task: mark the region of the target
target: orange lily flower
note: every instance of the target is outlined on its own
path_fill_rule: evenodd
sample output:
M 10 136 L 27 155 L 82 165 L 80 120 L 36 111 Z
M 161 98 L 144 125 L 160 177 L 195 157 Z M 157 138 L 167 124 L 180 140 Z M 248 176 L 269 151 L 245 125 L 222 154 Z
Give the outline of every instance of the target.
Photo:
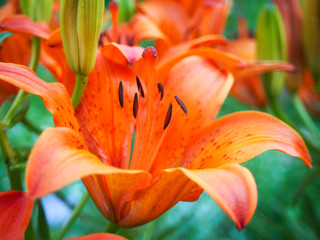
M 112 43 L 97 53 L 96 69 L 90 74 L 86 92 L 74 114 L 69 96 L 61 83 L 47 83 L 36 77 L 34 73 L 22 67 L 0 63 L 0 79 L 10 83 L 42 98 L 48 110 L 52 113 L 56 127 L 45 130 L 31 152 L 26 171 L 26 184 L 29 196 L 33 199 L 41 197 L 56 190 L 77 179 L 81 178 L 99 209 L 105 217 L 123 227 L 132 227 L 146 223 L 156 218 L 180 201 L 196 201 L 204 190 L 209 194 L 235 223 L 239 230 L 246 226 L 253 215 L 257 202 L 256 185 L 250 172 L 240 164 L 269 149 L 276 149 L 300 158 L 310 167 L 310 155 L 301 137 L 291 128 L 279 120 L 267 114 L 258 112 L 241 112 L 232 114 L 213 121 L 217 114 L 233 83 L 232 75 L 220 69 L 216 61 L 195 57 L 188 57 L 183 60 L 179 59 L 156 66 L 157 57 L 155 49 L 132 48 Z
M 250 105 L 259 107 L 263 107 L 267 104 L 267 99 L 264 91 L 263 86 L 258 75 L 252 75 L 248 77 L 237 77 L 233 87 L 232 86 L 231 94 L 238 99 L 243 102 Z M 226 47 L 225 46 L 225 51 L 232 53 L 242 58 L 248 63 L 253 63 L 257 61 L 257 56 L 256 41 L 252 36 L 251 38 L 247 27 L 246 22 L 243 18 L 238 21 L 239 39 L 236 39 L 228 43 Z
M 256 49 L 256 44 L 254 39 L 249 37 L 246 24 L 242 19 L 239 23 L 240 39 L 227 43 L 221 36 L 212 34 L 220 34 L 224 30 L 225 22 L 231 7 L 232 1 L 220 0 L 211 0 L 202 2 L 203 1 L 189 3 L 185 1 L 178 2 L 174 1 L 149 1 L 142 3 L 139 7 L 140 11 L 155 23 L 156 26 L 148 25 L 149 31 L 140 29 L 140 34 L 152 32 L 154 36 L 146 34 L 145 39 L 151 38 L 157 39 L 156 44 L 158 50 L 160 50 L 160 64 L 186 51 L 190 51 L 190 49 L 214 45 L 219 46 L 219 48 L 244 60 L 246 64 L 245 69 L 238 66 L 227 69 L 232 72 L 235 78 L 234 86 L 231 92 L 233 96 L 250 105 L 261 107 L 265 106 L 266 102 L 266 97 L 262 85 L 258 76 L 265 72 L 276 70 L 292 71 L 294 69 L 292 65 L 279 62 L 257 62 Z M 166 37 L 163 37 L 155 30 L 158 25 L 158 32 L 162 32 Z M 172 12 L 178 12 L 178 14 L 172 14 Z M 215 19 L 219 19 L 219 21 L 213 21 Z M 196 28 L 196 30 L 189 30 Z

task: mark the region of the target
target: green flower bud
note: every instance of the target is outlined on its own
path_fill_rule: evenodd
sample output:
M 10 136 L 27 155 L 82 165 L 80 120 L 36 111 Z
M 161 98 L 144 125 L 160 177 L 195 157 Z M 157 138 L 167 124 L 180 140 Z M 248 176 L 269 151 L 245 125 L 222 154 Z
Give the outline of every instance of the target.
M 72 71 L 79 75 L 86 76 L 93 70 L 95 63 L 98 40 L 102 26 L 103 15 L 104 11 L 104 0 L 62 0 L 61 3 L 60 20 L 62 41 L 66 57 L 69 65 Z
M 319 81 L 320 73 L 320 0 L 303 0 L 303 33 L 304 51 L 308 67 L 309 67 L 314 76 L 317 81 Z
M 135 12 L 136 5 L 134 0 L 119 0 L 117 1 L 119 4 L 119 22 L 122 23 L 128 22 L 134 14 Z
M 279 10 L 274 4 L 269 3 L 262 9 L 259 15 L 257 27 L 257 52 L 259 60 L 280 60 L 285 61 L 287 58 L 287 52 L 285 32 L 284 27 Z M 262 80 L 264 85 L 265 91 L 269 99 L 271 99 L 278 96 L 283 88 L 285 81 L 285 73 L 276 71 L 274 72 L 267 73 L 262 76 Z
M 50 21 L 52 10 L 53 0 L 20 0 L 20 3 L 23 13 L 28 16 L 34 21 L 40 21 L 42 20 L 48 22 Z

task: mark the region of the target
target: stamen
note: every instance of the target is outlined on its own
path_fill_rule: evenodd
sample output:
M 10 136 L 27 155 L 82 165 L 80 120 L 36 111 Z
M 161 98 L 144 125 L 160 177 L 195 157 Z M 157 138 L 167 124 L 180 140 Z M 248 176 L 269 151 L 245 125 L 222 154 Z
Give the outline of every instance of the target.
M 127 45 L 130 46 L 134 46 L 134 42 L 135 38 L 134 36 L 130 36 L 128 35 L 126 36 L 127 40 Z
M 119 102 L 122 109 L 123 107 L 123 88 L 122 81 L 120 81 L 118 90 Z
M 186 106 L 183 102 L 179 97 L 175 96 L 175 98 L 177 102 L 181 108 L 185 113 L 187 115 L 188 115 L 188 111 Z
M 162 100 L 164 95 L 164 89 L 161 83 L 159 81 L 158 85 L 158 89 L 160 94 L 160 100 Z
M 135 93 L 133 105 L 133 114 L 134 118 L 136 118 L 138 109 L 138 95 L 139 94 Z
M 138 76 L 136 76 L 136 80 L 138 89 L 142 98 L 145 98 L 145 96 L 143 88 L 140 80 Z
M 98 42 L 98 46 L 102 48 L 104 47 L 103 40 L 102 39 L 104 35 L 102 34 L 100 34 Z
M 167 112 L 165 119 L 164 126 L 164 130 L 166 129 L 170 122 L 172 115 L 172 104 L 171 102 Z

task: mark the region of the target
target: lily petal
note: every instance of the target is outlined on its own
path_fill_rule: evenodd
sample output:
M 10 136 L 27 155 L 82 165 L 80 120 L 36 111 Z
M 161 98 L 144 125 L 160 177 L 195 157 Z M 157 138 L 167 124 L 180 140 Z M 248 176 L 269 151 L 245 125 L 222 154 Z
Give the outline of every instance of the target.
M 45 39 L 48 39 L 50 34 L 50 29 L 47 24 L 43 23 L 45 22 L 40 22 L 36 23 L 31 21 L 27 16 L 23 15 L 12 15 L 7 17 L 0 22 L 0 29 L 5 30 L 10 32 L 19 33 L 30 34 L 30 35 Z
M 14 239 L 19 240 L 23 240 L 25 231 L 29 223 L 32 210 L 33 206 L 33 202 L 26 193 L 21 192 L 17 191 L 6 191 L 0 193 L 0 234 L 2 240 L 9 240 Z
M 207 192 L 236 224 L 240 231 L 250 220 L 255 210 L 257 203 L 257 192 L 254 179 L 249 170 L 236 164 L 229 164 L 216 169 L 190 170 L 182 168 L 170 169 L 165 170 L 160 174 L 159 178 L 151 187 L 136 194 L 135 198 L 131 203 L 131 211 L 129 215 L 120 222 L 120 226 L 132 226 L 130 222 L 134 221 L 134 225 L 142 224 L 157 217 L 175 205 L 179 201 L 183 199 L 195 186 L 199 186 Z
M 102 54 L 110 60 L 121 65 L 127 66 L 129 63 L 129 65 L 133 65 L 137 60 L 141 58 L 143 50 L 145 50 L 141 47 L 131 47 L 114 43 L 107 43 L 104 48 L 100 50 Z
M 161 127 L 162 129 L 164 119 L 169 103 L 173 101 L 173 113 L 178 112 L 172 120 L 167 130 L 167 134 L 162 143 L 151 170 L 152 174 L 158 174 L 161 169 L 172 167 L 176 167 L 181 163 L 182 155 L 190 141 L 200 132 L 202 128 L 213 121 L 221 107 L 221 106 L 229 92 L 234 80 L 231 75 L 219 69 L 215 63 L 199 57 L 189 57 L 182 61 L 173 68 L 163 84 L 165 93 L 158 119 L 161 119 Z M 179 105 L 174 102 L 174 96 L 178 96 L 184 103 L 188 110 L 188 116 L 185 115 L 183 111 L 179 110 Z
M 235 78 L 246 78 L 252 76 L 254 76 L 271 71 L 279 70 L 284 71 L 292 71 L 296 68 L 291 64 L 286 63 L 282 62 L 265 62 L 261 61 L 259 62 L 247 64 L 246 68 L 240 69 L 236 69 L 232 70 L 233 74 L 234 74 Z
M 85 149 L 85 144 L 80 135 L 68 128 L 47 128 L 41 135 L 30 154 L 26 170 L 26 184 L 28 191 L 30 197 L 34 199 L 39 198 L 45 195 L 53 192 L 78 179 L 94 174 L 118 174 L 117 178 L 121 178 L 121 175 L 126 176 L 130 175 L 139 179 L 144 179 L 145 182 L 149 182 L 150 175 L 146 172 L 138 171 L 121 170 L 107 165 L 103 163 L 94 155 Z
M 37 95 L 43 99 L 46 107 L 53 115 L 53 118 L 56 126 L 68 127 L 74 129 L 75 131 L 80 132 L 79 125 L 75 117 L 74 111 L 71 102 L 70 98 L 64 86 L 60 83 L 47 83 L 41 79 L 37 77 L 33 71 L 28 68 L 24 66 L 14 64 L 0 63 L 0 79 L 12 84 L 19 88 L 21 88 L 27 92 Z
M 164 73 L 166 73 L 175 65 L 183 59 L 188 57 L 191 56 L 198 56 L 215 61 L 216 63 L 221 64 L 220 68 L 224 69 L 228 69 L 226 70 L 237 68 L 242 68 L 246 66 L 246 65 L 245 61 L 232 54 L 220 50 L 209 48 L 200 48 L 198 49 L 193 49 L 189 51 L 185 52 L 182 53 L 158 65 L 157 70 L 157 72 L 160 74 L 156 75 L 161 79 L 162 79 Z
M 126 240 L 126 238 L 113 234 L 107 233 L 95 233 L 97 234 L 92 234 L 84 236 L 71 238 L 65 239 L 68 240 Z
M 203 130 L 202 134 L 194 139 L 184 157 L 183 167 L 194 169 L 213 168 L 229 163 L 242 163 L 268 150 L 278 150 L 288 154 L 302 159 L 307 167 L 311 167 L 311 158 L 307 148 L 301 136 L 293 129 L 278 119 L 268 114 L 254 111 L 248 111 L 244 112 L 239 112 L 227 115 L 215 121 Z

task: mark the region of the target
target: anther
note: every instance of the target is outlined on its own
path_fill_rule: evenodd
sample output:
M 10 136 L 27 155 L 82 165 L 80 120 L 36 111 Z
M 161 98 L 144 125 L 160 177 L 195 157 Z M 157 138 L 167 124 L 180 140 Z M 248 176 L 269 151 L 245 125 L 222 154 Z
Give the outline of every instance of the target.
M 164 130 L 166 129 L 170 122 L 172 115 L 172 104 L 171 102 L 167 112 L 164 123 Z
M 138 110 L 138 95 L 139 94 L 135 93 L 133 105 L 133 114 L 134 118 L 136 118 Z
M 138 76 L 136 76 L 136 80 L 138 89 L 142 98 L 145 98 L 145 96 L 143 88 L 140 80 Z
M 188 111 L 186 106 L 183 102 L 179 97 L 175 96 L 175 98 L 177 102 L 186 115 L 188 115 Z
M 120 81 L 118 91 L 119 102 L 121 107 L 123 107 L 123 88 L 122 81 Z
M 160 100 L 162 100 L 164 95 L 164 90 L 163 86 L 159 81 L 158 85 L 158 89 L 160 94 Z

